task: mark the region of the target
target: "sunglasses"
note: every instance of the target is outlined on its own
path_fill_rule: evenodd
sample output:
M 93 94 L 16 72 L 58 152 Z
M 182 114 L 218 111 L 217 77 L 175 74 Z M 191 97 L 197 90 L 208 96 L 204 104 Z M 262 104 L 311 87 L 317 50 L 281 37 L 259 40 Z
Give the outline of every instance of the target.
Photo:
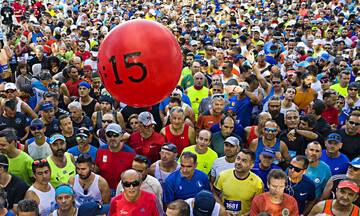
M 351 91 L 358 91 L 358 89 L 356 88 L 352 88 L 347 90 Z
M 280 84 L 282 82 L 280 81 L 272 81 L 272 84 Z
M 249 89 L 249 86 L 241 84 L 239 85 L 241 88 L 248 89 Z
M 177 93 L 171 93 L 170 95 L 171 97 L 180 95 Z
M 102 123 L 109 123 L 109 124 L 114 122 L 112 121 L 114 120 L 102 120 Z
M 222 69 L 226 69 L 228 68 L 223 66 Z
M 85 47 L 85 45 L 77 45 L 80 47 Z
M 349 124 L 353 125 L 358 126 L 360 125 L 360 123 L 352 121 L 349 121 Z
M 111 132 L 107 132 L 106 135 L 108 137 L 112 137 L 116 138 L 120 136 L 120 133 Z
M 37 43 L 41 43 L 43 41 L 39 40 L 41 41 L 36 41 Z
M 320 81 L 321 83 L 325 83 L 329 81 L 329 79 L 328 79 L 324 78 L 326 79 L 321 79 Z
M 36 165 L 40 163 L 45 163 L 48 161 L 45 159 L 40 159 L 42 160 L 37 160 L 32 163 Z
M 48 87 L 51 89 L 58 88 L 58 85 L 52 85 Z
M 289 164 L 289 168 L 288 166 L 289 170 L 294 169 L 295 172 L 299 172 L 303 170 L 303 169 L 296 167 L 291 164 Z
M 150 129 L 149 128 L 154 126 L 155 125 L 151 124 L 147 126 L 143 125 L 145 124 L 139 123 L 146 129 Z
M 5 93 L 13 93 L 17 90 L 6 90 Z
M 336 135 L 330 135 L 332 136 L 328 136 L 327 139 L 336 139 L 341 140 L 341 137 Z
M 123 186 L 129 188 L 127 187 L 133 186 L 134 187 L 138 187 L 140 185 L 140 181 L 136 181 L 132 182 L 123 182 Z
M 88 137 L 82 136 L 77 136 L 76 139 L 78 141 L 82 140 L 81 139 L 85 141 L 87 138 Z
M 263 129 L 267 132 L 275 132 L 278 130 L 275 128 L 265 128 Z
M 40 130 L 44 127 L 40 126 L 35 126 L 37 127 L 33 127 L 29 128 L 33 131 Z
M 356 168 L 356 167 L 350 165 L 349 168 L 350 169 L 351 168 L 356 172 L 360 170 L 360 168 Z

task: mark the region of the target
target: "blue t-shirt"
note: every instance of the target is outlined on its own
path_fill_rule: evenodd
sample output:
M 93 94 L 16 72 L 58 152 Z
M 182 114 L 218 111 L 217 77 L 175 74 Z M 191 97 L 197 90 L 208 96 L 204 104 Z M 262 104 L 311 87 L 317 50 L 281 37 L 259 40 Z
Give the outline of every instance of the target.
M 234 128 L 232 133 L 233 133 L 241 137 L 242 141 L 242 143 L 245 143 L 246 139 L 245 133 L 244 131 L 244 127 L 243 127 L 240 125 L 236 123 L 235 122 Z M 212 125 L 210 129 L 211 133 L 213 134 L 217 132 L 221 131 L 220 124 L 221 123 L 217 123 L 213 125 Z
M 315 199 L 315 186 L 314 182 L 305 175 L 303 175 L 301 180 L 297 183 L 294 183 L 289 180 L 286 182 L 286 186 L 284 192 L 295 198 L 298 204 L 299 214 L 302 214 L 307 203 L 307 201 L 314 201 Z
M 180 170 L 174 172 L 167 178 L 165 182 L 165 186 L 163 198 L 163 202 L 167 204 L 175 200 L 180 199 L 185 200 L 189 198 L 194 198 L 201 190 L 205 189 L 211 191 L 209 180 L 207 175 L 203 172 L 199 170 L 195 169 L 195 172 L 191 180 L 186 179 L 181 173 Z
M 69 149 L 68 150 L 69 153 L 73 154 L 73 155 L 76 161 L 78 157 L 78 156 L 84 152 L 80 152 L 78 148 L 78 145 L 75 146 Z M 96 157 L 96 154 L 98 149 L 95 147 L 91 145 L 90 144 L 90 148 L 89 151 L 83 153 L 88 153 L 91 157 L 93 161 L 93 164 Z
M 282 169 L 277 166 L 273 164 L 271 164 L 270 169 L 266 170 L 262 170 L 259 166 L 259 163 L 256 163 L 252 169 L 250 171 L 252 172 L 261 178 L 264 184 L 264 192 L 268 192 L 269 190 L 267 184 L 267 177 L 271 170 L 274 169 Z
M 315 196 L 316 194 L 316 199 L 320 196 L 328 181 L 331 177 L 332 176 L 331 173 L 330 167 L 325 163 L 321 161 L 320 160 L 318 166 L 314 167 L 308 167 L 308 170 L 305 175 L 311 179 L 315 184 L 316 189 Z
M 168 97 L 165 99 L 161 102 L 160 101 L 159 110 L 165 111 L 166 106 L 170 103 L 169 102 L 170 97 Z M 183 94 L 181 99 L 182 101 L 183 102 L 187 104 L 191 107 L 191 103 L 189 97 L 185 94 Z
M 260 162 L 260 158 L 259 157 L 265 146 L 264 146 L 263 142 L 263 138 L 261 137 L 259 137 L 258 140 L 257 149 L 256 147 L 255 154 L 256 156 L 255 163 L 259 163 Z M 280 152 L 280 144 L 281 140 L 277 138 L 275 138 L 276 140 L 276 144 L 275 142 L 274 146 L 270 147 L 272 149 L 276 152 Z
M 339 123 L 337 127 L 337 129 L 341 129 L 342 126 L 345 125 L 346 120 L 348 117 L 348 113 L 347 113 L 343 111 L 342 112 L 338 118 Z
M 234 96 L 229 99 L 230 105 L 230 106 L 234 107 L 234 111 L 236 112 L 237 116 L 236 120 L 238 120 L 240 121 L 240 125 L 244 127 L 244 128 L 251 125 L 250 124 L 251 116 L 254 105 L 250 102 L 251 100 L 250 98 L 246 96 L 244 99 L 240 100 L 237 99 L 237 95 L 235 96 Z
M 348 167 L 349 166 L 346 164 L 344 163 L 349 162 L 349 160 L 344 154 L 340 153 L 340 156 L 336 158 L 331 158 L 327 156 L 326 151 L 327 150 L 322 150 L 322 156 L 318 159 L 321 161 L 325 162 L 330 168 L 332 175 L 342 174 L 346 174 Z

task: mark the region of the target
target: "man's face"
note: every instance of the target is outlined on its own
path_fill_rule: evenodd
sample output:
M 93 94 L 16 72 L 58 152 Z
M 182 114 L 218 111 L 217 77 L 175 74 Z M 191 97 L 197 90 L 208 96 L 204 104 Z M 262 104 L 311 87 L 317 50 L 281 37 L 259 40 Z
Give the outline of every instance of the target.
M 276 118 L 280 113 L 281 105 L 281 101 L 279 100 L 269 100 L 268 105 L 268 110 L 272 117 L 272 118 Z
M 262 165 L 266 168 L 270 168 L 271 165 L 274 161 L 276 159 L 272 157 L 267 155 L 259 155 L 259 158 Z
M 174 129 L 178 129 L 183 126 L 183 125 L 185 118 L 184 114 L 181 112 L 172 112 L 172 114 L 170 116 L 170 120 L 171 124 Z
M 34 177 L 36 182 L 42 185 L 47 185 L 49 182 L 51 175 L 51 170 L 46 166 L 45 166 L 41 168 L 36 168 L 35 173 L 33 173 L 33 177 Z
M 231 158 L 237 155 L 237 154 L 240 149 L 240 147 L 239 146 L 235 146 L 227 142 L 225 142 L 224 145 L 224 152 L 226 157 Z
M 334 94 L 331 94 L 330 97 L 326 98 L 326 99 L 325 103 L 327 107 L 334 107 L 335 104 L 337 100 L 338 96 Z
M 284 94 L 284 98 L 289 99 L 287 100 L 293 101 L 295 97 L 296 93 L 296 90 L 292 88 L 288 88 L 285 92 Z
M 208 149 L 206 148 L 210 145 L 211 141 L 211 135 L 208 131 L 202 130 L 204 131 L 200 131 L 200 132 L 196 138 L 196 142 L 199 149 L 201 150 Z
M 80 52 L 84 52 L 85 48 L 85 43 L 81 42 L 81 44 L 79 41 L 78 46 Z
M 297 161 L 294 157 L 290 163 L 294 168 L 288 170 L 288 175 L 291 179 L 295 180 L 297 179 L 306 173 L 306 170 L 304 170 L 305 166 L 304 168 L 304 163 L 301 161 Z M 298 169 L 296 168 L 302 169 L 298 172 L 294 169 Z
M 67 133 L 72 133 L 73 131 L 73 124 L 70 118 L 71 117 L 68 117 L 59 121 L 60 125 L 59 125 L 61 130 Z
M 357 60 L 353 62 L 351 66 L 352 66 L 353 72 L 356 77 L 359 70 L 360 72 L 360 61 L 358 60 Z
M 140 172 L 143 179 L 141 180 L 145 180 L 146 177 L 148 173 L 149 169 L 149 167 L 145 164 L 147 163 L 142 163 L 135 161 L 133 161 L 132 165 L 132 169 L 136 170 L 136 171 Z
M 311 145 L 310 143 L 305 151 L 305 153 L 311 164 L 312 161 L 313 162 L 317 162 L 319 159 L 321 155 L 321 145 L 312 143 Z
M 61 193 L 56 196 L 56 202 L 58 205 L 60 210 L 67 212 L 73 207 L 73 204 L 75 199 L 75 195 L 71 196 L 70 194 L 65 193 Z
M 90 167 L 88 163 L 77 163 L 76 166 L 76 170 L 77 174 L 79 174 L 80 179 L 84 180 L 89 178 L 89 175 L 90 177 L 92 171 L 92 167 Z
M 80 119 L 82 115 L 82 110 L 80 110 L 76 108 L 72 108 L 74 107 L 70 108 L 69 107 L 69 112 L 72 120 L 75 121 L 81 120 Z
M 303 88 L 307 88 L 306 89 L 311 87 L 312 79 L 312 77 L 311 76 L 307 76 L 304 80 L 301 81 L 302 83 Z
M 334 141 L 336 140 L 331 140 L 329 141 L 325 141 L 325 144 L 327 152 L 334 154 L 338 152 L 342 147 L 342 143 L 340 142 Z
M 344 106 L 345 102 L 344 99 L 340 99 L 338 98 L 334 107 L 338 110 L 342 110 L 342 109 L 345 105 Z
M 59 157 L 63 157 L 65 152 L 66 152 L 66 142 L 63 140 L 59 139 L 54 142 L 55 143 L 50 144 L 50 147 L 54 156 Z
M 222 136 L 226 138 L 230 136 L 233 131 L 234 127 L 234 120 L 231 118 L 227 118 L 225 119 L 223 124 L 220 124 Z
M 223 110 L 225 105 L 225 101 L 223 100 L 215 100 L 211 102 L 211 107 L 214 113 L 220 114 Z
M 198 73 L 196 72 L 200 72 L 200 64 L 197 62 L 193 62 L 191 68 L 190 68 L 193 74 Z
M 80 97 L 85 97 L 89 95 L 90 91 L 90 89 L 86 87 L 82 86 L 78 88 L 79 93 Z
M 47 97 L 44 101 L 44 102 L 48 102 L 52 104 L 54 107 L 54 108 L 58 107 L 58 101 L 55 102 L 55 99 L 52 97 Z
M 165 146 L 161 149 L 160 154 L 161 161 L 162 161 L 166 163 L 173 161 L 177 156 L 177 153 L 175 153 L 171 151 L 165 149 L 165 148 L 169 148 Z
M 54 113 L 54 109 L 47 109 L 49 110 L 42 111 L 40 112 L 42 117 L 43 117 L 45 121 L 51 123 L 53 121 L 55 112 Z
M 201 87 L 203 86 L 204 80 L 204 76 L 200 74 L 196 74 L 195 76 L 194 74 L 194 78 L 195 86 L 200 88 Z
M 78 78 L 78 70 L 75 68 L 71 68 L 70 74 L 69 72 L 70 78 L 72 78 L 73 80 L 77 80 Z
M 282 179 L 279 179 L 271 178 L 269 183 L 268 181 L 267 183 L 269 190 L 269 195 L 271 195 L 275 197 L 279 197 L 283 196 L 284 191 L 286 184 L 286 180 Z
M 349 206 L 358 199 L 359 195 L 355 192 L 349 188 L 337 188 L 336 191 L 336 199 L 340 204 L 342 206 Z
M 278 134 L 278 129 L 277 125 L 273 122 L 267 122 L 266 124 L 265 122 L 264 131 L 264 135 L 265 139 L 270 140 L 271 140 L 275 139 L 277 134 Z
M 40 139 L 44 137 L 44 134 L 46 130 L 46 127 L 40 126 L 34 126 L 30 128 L 30 130 L 32 134 L 36 139 Z
M 194 57 L 192 56 L 186 56 L 186 62 L 188 66 L 191 66 L 194 60 Z
M 350 74 L 342 74 L 340 78 L 340 85 L 343 86 L 347 86 L 349 84 L 350 80 Z
M 288 112 L 285 117 L 285 125 L 290 129 L 296 128 L 298 126 L 299 122 L 299 116 L 297 112 Z
M 341 32 L 341 36 L 344 38 L 347 37 L 348 31 L 348 30 L 344 28 Z
M 116 148 L 120 146 L 122 139 L 123 135 L 120 133 L 111 132 L 109 133 L 110 132 L 106 133 L 106 137 L 109 145 L 111 148 Z
M 356 124 L 360 124 L 360 117 L 358 116 L 351 116 L 346 122 L 346 130 L 347 132 L 352 134 L 357 132 L 360 128 L 360 125 L 356 125 Z
M 103 116 L 102 119 L 102 126 L 104 129 L 104 131 L 107 127 L 109 125 L 115 122 L 114 116 L 111 114 L 107 114 Z
M 0 151 L 2 154 L 6 154 L 10 146 L 10 143 L 8 143 L 5 137 L 1 137 L 0 140 Z
M 183 176 L 188 179 L 191 179 L 194 174 L 197 163 L 195 165 L 193 158 L 189 158 L 181 157 L 181 166 L 180 171 Z
M 253 162 L 251 160 L 251 156 L 248 154 L 244 154 L 243 152 L 239 152 L 237 156 L 235 162 L 235 170 L 236 172 L 245 173 L 249 172 L 253 164 Z
M 10 108 L 6 108 L 5 110 L 6 114 L 9 118 L 14 118 L 17 112 L 16 108 L 15 110 L 11 110 Z
M 213 94 L 223 94 L 223 88 L 220 86 L 214 85 L 213 88 Z

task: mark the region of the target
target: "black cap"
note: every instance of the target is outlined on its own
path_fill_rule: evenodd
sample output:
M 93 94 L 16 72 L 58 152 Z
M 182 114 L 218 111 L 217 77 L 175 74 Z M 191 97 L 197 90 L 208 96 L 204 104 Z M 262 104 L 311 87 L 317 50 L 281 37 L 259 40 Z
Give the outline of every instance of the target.
M 23 85 L 22 85 L 19 90 L 24 92 L 30 95 L 30 97 L 35 97 L 34 91 L 33 90 L 31 86 L 27 84 Z
M 229 80 L 224 84 L 228 86 L 231 85 L 236 85 L 237 87 L 238 83 L 236 79 L 231 79 Z
M 173 152 L 173 153 L 177 153 L 177 147 L 172 143 L 166 143 L 160 148 L 162 149 Z
M 87 137 L 90 135 L 89 129 L 85 127 L 80 127 L 82 128 L 79 128 L 77 133 L 76 136 L 81 135 Z

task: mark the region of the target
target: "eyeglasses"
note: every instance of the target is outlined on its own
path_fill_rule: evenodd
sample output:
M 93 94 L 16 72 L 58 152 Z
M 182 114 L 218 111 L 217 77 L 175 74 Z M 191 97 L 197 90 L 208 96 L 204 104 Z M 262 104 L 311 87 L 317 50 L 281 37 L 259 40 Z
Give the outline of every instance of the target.
M 96 33 L 91 34 L 95 36 L 99 34 Z
M 348 89 L 348 91 L 358 91 L 358 89 L 356 88 L 350 88 L 352 89 Z
M 149 128 L 154 126 L 155 125 L 151 124 L 147 126 L 146 126 L 142 123 L 138 122 L 146 129 L 150 129 Z
M 112 137 L 116 138 L 120 136 L 120 133 L 110 132 L 112 131 L 106 133 L 107 138 L 108 137 Z
M 58 85 L 52 85 L 48 87 L 51 89 L 58 88 Z
M 352 121 L 348 121 L 349 123 L 349 124 L 353 125 L 358 126 L 360 125 L 360 123 Z
M 329 81 L 329 79 L 325 78 L 320 80 L 321 83 L 325 83 Z
M 347 67 L 347 65 L 339 65 L 339 67 Z
M 289 164 L 288 168 L 290 169 L 288 170 L 294 169 L 295 172 L 299 172 L 303 170 L 303 169 L 296 167 L 291 164 Z
M 44 127 L 41 126 L 37 126 L 29 128 L 33 131 L 40 130 Z
M 265 128 L 263 129 L 267 132 L 275 132 L 278 130 L 275 128 Z
M 280 81 L 272 81 L 272 84 L 280 84 L 282 82 Z
M 360 106 L 353 106 L 352 108 L 351 106 L 351 111 L 356 110 L 356 111 L 360 111 Z
M 36 165 L 40 163 L 45 163 L 48 161 L 45 159 L 40 159 L 42 160 L 37 160 L 32 163 Z
M 104 120 L 103 118 L 102 123 L 110 123 L 108 124 L 113 123 L 113 120 Z
M 77 136 L 76 139 L 78 141 L 82 140 L 81 139 L 85 141 L 87 138 L 88 137 L 82 136 Z
M 39 40 L 41 41 L 36 41 L 37 43 L 41 43 L 43 41 Z
M 360 168 L 357 168 L 351 165 L 349 166 L 349 170 L 350 168 L 354 170 L 356 172 L 360 170 Z
M 177 93 L 171 93 L 170 95 L 171 97 L 175 96 L 179 96 L 179 94 Z
M 9 89 L 11 90 L 6 90 L 5 93 L 13 93 L 17 90 L 13 90 Z
M 133 182 L 122 182 L 123 186 L 129 188 L 127 187 L 133 186 L 134 187 L 138 187 L 140 185 L 140 181 L 137 181 L 137 180 Z
M 241 84 L 239 85 L 241 88 L 248 89 L 249 89 L 249 86 Z

